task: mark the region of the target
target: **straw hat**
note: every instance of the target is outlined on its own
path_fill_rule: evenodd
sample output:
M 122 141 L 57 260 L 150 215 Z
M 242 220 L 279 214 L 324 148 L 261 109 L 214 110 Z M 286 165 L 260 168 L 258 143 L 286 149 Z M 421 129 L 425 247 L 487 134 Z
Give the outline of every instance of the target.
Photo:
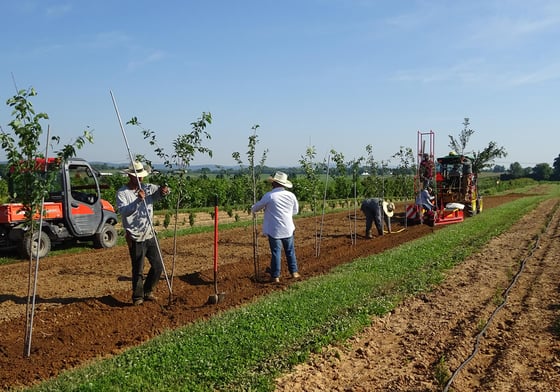
M 150 174 L 145 169 L 141 162 L 137 161 L 134 161 L 133 165 L 131 164 L 128 169 L 124 170 L 124 173 L 141 178 L 148 176 Z
M 275 173 L 274 177 L 269 177 L 268 180 L 270 182 L 274 182 L 279 184 L 287 188 L 292 188 L 293 184 L 288 180 L 288 175 L 285 173 L 279 171 Z
M 393 202 L 389 202 L 383 201 L 382 204 L 383 210 L 385 214 L 389 217 L 391 217 L 395 214 L 394 213 L 395 206 Z

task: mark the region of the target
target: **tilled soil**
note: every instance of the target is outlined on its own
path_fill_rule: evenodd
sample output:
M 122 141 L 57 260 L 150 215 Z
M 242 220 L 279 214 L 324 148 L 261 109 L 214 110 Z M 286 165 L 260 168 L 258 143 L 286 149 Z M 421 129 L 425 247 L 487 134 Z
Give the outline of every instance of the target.
M 429 293 L 408 299 L 394 311 L 384 317 L 373 319 L 371 326 L 345 344 L 328 347 L 292 372 L 277 380 L 277 391 L 546 391 L 560 391 L 560 214 L 557 200 L 551 200 L 544 203 L 506 233 L 494 239 L 478 253 L 450 271 L 444 283 Z
M 274 290 L 281 290 L 291 283 L 284 264 L 281 284 L 270 284 L 255 280 L 254 248 L 252 244 L 252 227 L 219 231 L 219 292 L 225 292 L 224 300 L 216 305 L 207 305 L 208 297 L 213 294 L 213 232 L 180 237 L 173 258 L 173 239 L 161 240 L 168 279 L 162 279 L 157 290 L 159 300 L 136 307 L 131 306 L 130 263 L 126 247 L 103 250 L 91 250 L 74 255 L 50 256 L 40 261 L 30 358 L 24 355 L 25 319 L 30 266 L 25 262 L 0 267 L 0 323 L 3 332 L 0 337 L 0 389 L 33 384 L 58 375 L 60 371 L 78 366 L 94 359 L 117 354 L 125 349 L 143 342 L 163 332 L 253 300 Z M 333 347 L 279 382 L 278 389 L 287 390 L 431 390 L 434 363 L 443 355 L 452 369 L 469 349 L 464 337 L 472 338 L 473 331 L 491 304 L 487 298 L 477 300 L 473 297 L 491 289 L 490 297 L 496 295 L 498 278 L 502 289 L 507 284 L 506 273 L 494 265 L 503 259 L 509 260 L 509 274 L 515 271 L 519 255 L 529 247 L 531 240 L 543 225 L 544 215 L 535 215 L 530 221 L 532 229 L 524 229 L 503 240 L 506 245 L 494 250 L 491 257 L 481 253 L 478 260 L 464 263 L 453 270 L 445 284 L 433 292 L 419 298 L 410 299 L 389 316 L 374 320 L 370 330 L 380 334 L 368 343 L 366 336 L 355 338 L 357 346 Z M 301 218 L 296 221 L 296 249 L 302 279 L 326 273 L 335 266 L 365 255 L 377 253 L 431 233 L 434 229 L 423 225 L 403 227 L 403 212 L 393 218 L 393 233 L 369 240 L 364 237 L 364 218 L 346 212 L 327 215 L 323 218 Z M 550 277 L 548 284 L 532 284 L 533 290 L 520 298 L 513 320 L 542 304 L 535 327 L 550 328 L 528 333 L 526 345 L 537 342 L 549 360 L 544 370 L 534 370 L 558 381 L 558 336 L 554 341 L 548 317 L 555 312 L 558 321 L 558 269 L 543 263 L 539 278 Z M 521 341 L 524 330 L 510 331 L 516 324 L 506 317 L 502 323 L 502 345 L 497 348 L 499 355 L 489 356 L 488 360 L 493 369 L 501 369 L 506 342 Z M 264 273 L 270 255 L 266 238 L 258 237 L 258 274 L 262 281 L 269 276 Z M 479 377 L 465 380 L 458 378 L 455 387 L 475 391 L 489 376 L 481 366 Z M 485 208 L 489 208 L 520 196 L 485 197 Z M 345 367 L 351 368 L 355 363 L 360 378 L 351 375 L 343 382 Z M 552 249 L 541 257 L 545 260 L 559 252 Z M 389 322 L 401 316 L 400 322 L 393 326 Z M 471 270 L 460 271 L 471 263 L 475 265 Z M 492 288 L 483 290 L 484 280 Z M 483 308 L 465 306 L 471 302 Z M 545 293 L 536 292 L 537 286 L 542 287 Z M 557 241 L 558 231 L 549 241 Z M 459 280 L 452 285 L 447 283 L 454 278 Z M 460 291 L 471 286 L 473 292 Z M 526 369 L 526 364 L 520 361 L 519 366 Z M 359 361 L 361 355 L 368 365 Z M 463 345 L 455 349 L 456 341 Z M 318 369 L 324 377 L 318 378 Z

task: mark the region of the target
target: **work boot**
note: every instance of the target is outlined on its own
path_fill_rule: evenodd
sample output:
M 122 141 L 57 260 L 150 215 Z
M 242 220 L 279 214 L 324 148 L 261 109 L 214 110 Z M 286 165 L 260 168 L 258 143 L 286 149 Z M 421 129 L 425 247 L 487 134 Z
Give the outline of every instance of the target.
M 366 233 L 366 238 L 371 239 L 373 238 L 373 236 L 371 232 L 371 230 L 367 230 Z
M 149 292 L 144 295 L 144 300 L 147 301 L 157 301 L 157 297 L 151 292 Z

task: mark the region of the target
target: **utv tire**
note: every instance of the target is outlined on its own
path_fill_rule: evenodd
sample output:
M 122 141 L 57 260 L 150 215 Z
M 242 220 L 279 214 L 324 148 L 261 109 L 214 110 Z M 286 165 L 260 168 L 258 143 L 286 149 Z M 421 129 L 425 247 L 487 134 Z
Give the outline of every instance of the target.
M 34 231 L 32 236 L 31 232 L 29 232 L 24 235 L 22 242 L 20 245 L 20 252 L 22 256 L 27 259 L 32 258 L 43 258 L 50 252 L 51 248 L 51 239 L 45 232 L 41 231 Z
M 105 223 L 102 228 L 100 232 L 95 234 L 93 241 L 94 247 L 99 249 L 104 248 L 110 248 L 116 245 L 118 234 L 113 224 Z

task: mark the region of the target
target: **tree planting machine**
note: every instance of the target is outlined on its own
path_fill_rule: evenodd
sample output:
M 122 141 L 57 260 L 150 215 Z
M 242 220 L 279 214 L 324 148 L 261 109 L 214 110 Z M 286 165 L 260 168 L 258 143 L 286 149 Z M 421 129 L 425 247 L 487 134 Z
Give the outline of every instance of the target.
M 479 194 L 477 184 L 477 173 L 473 172 L 473 158 L 451 151 L 447 155 L 436 158 L 434 153 L 435 135 L 434 131 L 424 132 L 419 131 L 417 137 L 417 172 L 415 176 L 414 187 L 415 194 L 419 195 L 426 187 L 431 189 L 432 202 L 435 207 L 431 210 L 425 208 L 416 200 L 415 204 L 406 206 L 406 218 L 409 223 L 425 223 L 429 225 L 441 225 L 462 222 L 465 216 L 472 216 L 482 211 L 483 207 L 482 198 Z

